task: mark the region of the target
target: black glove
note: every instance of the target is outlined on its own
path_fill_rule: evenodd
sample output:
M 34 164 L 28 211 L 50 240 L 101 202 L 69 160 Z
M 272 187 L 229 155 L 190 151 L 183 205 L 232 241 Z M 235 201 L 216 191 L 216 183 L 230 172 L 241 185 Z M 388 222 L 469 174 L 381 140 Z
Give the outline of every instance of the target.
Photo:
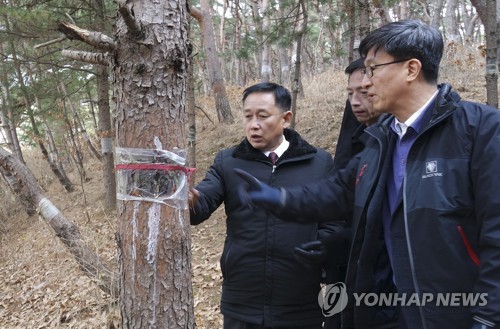
M 352 230 L 349 228 L 344 228 L 339 231 L 332 233 L 325 237 L 315 241 L 311 241 L 294 248 L 295 254 L 303 261 L 314 264 L 319 264 L 327 262 L 331 266 L 339 266 L 347 264 L 351 240 Z
M 313 264 L 322 264 L 327 260 L 328 256 L 327 251 L 324 245 L 321 240 L 315 240 L 317 241 L 312 241 L 304 243 L 299 246 L 294 248 L 295 255 L 302 261 Z
M 255 205 L 263 208 L 267 210 L 277 210 L 283 208 L 284 204 L 282 204 L 284 199 L 282 196 L 282 192 L 279 188 L 274 188 L 260 181 L 256 178 L 245 171 L 235 168 L 234 170 L 236 174 L 242 178 L 245 183 L 241 185 L 238 190 L 240 200 L 242 204 L 251 207 Z

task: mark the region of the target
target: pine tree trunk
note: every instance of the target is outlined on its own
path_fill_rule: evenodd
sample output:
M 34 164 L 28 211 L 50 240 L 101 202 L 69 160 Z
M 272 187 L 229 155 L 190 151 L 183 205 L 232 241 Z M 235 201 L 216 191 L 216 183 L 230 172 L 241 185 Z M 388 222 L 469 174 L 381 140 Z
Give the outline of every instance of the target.
M 261 82 L 269 82 L 271 79 L 272 70 L 270 60 L 270 44 L 267 37 L 263 42 L 262 48 L 261 70 Z M 268 8 L 268 0 L 262 0 L 262 10 L 263 14 L 262 19 L 262 31 L 266 36 L 269 32 L 268 30 L 270 23 L 269 13 L 267 12 Z
M 114 132 L 112 126 L 109 91 L 110 87 L 108 68 L 98 64 L 95 68 L 96 72 L 96 79 L 98 103 L 98 115 L 99 119 L 98 128 L 98 135 L 101 141 L 101 148 L 103 168 L 103 176 L 104 206 L 106 210 L 111 211 L 116 209 L 116 178 L 114 168 L 113 139 Z M 94 0 L 94 4 L 96 11 L 96 23 L 100 30 L 104 32 L 106 24 L 104 0 Z
M 487 103 L 491 106 L 498 108 L 498 63 L 497 52 L 498 48 L 497 19 L 497 0 L 488 0 L 487 9 L 487 23 L 485 23 L 486 41 L 486 72 L 485 77 L 486 81 Z
M 302 82 L 301 81 L 301 61 L 302 45 L 303 37 L 307 28 L 307 12 L 306 7 L 305 0 L 299 0 L 299 13 L 297 16 L 297 20 L 296 22 L 300 27 L 296 36 L 296 53 L 294 67 L 294 71 L 291 96 L 292 96 L 292 108 L 291 110 L 293 114 L 291 123 L 290 127 L 294 130 L 296 121 L 295 119 L 296 115 L 298 94 L 301 89 Z
M 119 18 L 116 22 L 116 48 L 114 52 L 112 67 L 112 78 L 116 103 L 116 142 L 118 147 L 148 150 L 160 149 L 172 151 L 185 148 L 185 111 L 188 56 L 187 38 L 188 28 L 186 1 L 146 1 L 137 2 L 118 1 L 122 18 L 133 12 L 136 21 L 132 22 Z M 177 207 L 144 200 L 130 201 L 120 197 L 117 205 L 118 225 L 117 237 L 120 268 L 120 306 L 122 318 L 122 328 L 194 328 L 194 317 L 191 280 L 191 244 L 189 215 L 187 209 L 187 188 L 180 191 Z M 169 171 L 153 174 L 150 185 L 164 179 L 170 184 Z M 146 170 L 138 170 L 132 172 L 138 180 L 150 173 Z M 128 33 L 135 25 L 142 29 L 134 34 Z M 117 171 L 118 180 L 124 176 L 127 170 Z M 152 190 L 139 190 L 145 193 Z
M 229 101 L 227 95 L 222 71 L 219 58 L 217 53 L 213 23 L 210 16 L 208 0 L 200 0 L 202 11 L 192 7 L 191 8 L 190 14 L 197 19 L 201 27 L 203 36 L 203 46 L 207 59 L 207 65 L 212 89 L 215 99 L 216 109 L 218 116 L 219 122 L 230 123 L 234 122 Z

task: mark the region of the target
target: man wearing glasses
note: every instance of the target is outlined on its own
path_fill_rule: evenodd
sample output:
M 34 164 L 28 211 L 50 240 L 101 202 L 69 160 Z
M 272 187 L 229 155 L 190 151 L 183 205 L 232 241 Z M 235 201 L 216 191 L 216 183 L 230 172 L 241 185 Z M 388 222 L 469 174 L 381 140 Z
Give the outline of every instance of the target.
M 353 215 L 353 237 L 345 285 L 349 294 L 348 304 L 342 315 L 342 328 L 481 329 L 498 327 L 500 323 L 500 195 L 498 191 L 500 176 L 496 169 L 500 160 L 500 113 L 497 109 L 481 104 L 461 100 L 448 84 L 437 84 L 439 67 L 444 48 L 441 34 L 436 28 L 415 20 L 389 23 L 373 32 L 360 43 L 360 55 L 365 58 L 364 86 L 375 111 L 384 113 L 377 124 L 366 129 L 368 138 L 364 150 L 349 163 L 346 170 L 318 183 L 284 190 L 273 189 L 240 171 L 244 182 L 240 197 L 247 202 L 273 211 L 283 217 L 306 222 L 348 218 Z M 372 299 L 362 299 L 363 294 L 371 294 Z

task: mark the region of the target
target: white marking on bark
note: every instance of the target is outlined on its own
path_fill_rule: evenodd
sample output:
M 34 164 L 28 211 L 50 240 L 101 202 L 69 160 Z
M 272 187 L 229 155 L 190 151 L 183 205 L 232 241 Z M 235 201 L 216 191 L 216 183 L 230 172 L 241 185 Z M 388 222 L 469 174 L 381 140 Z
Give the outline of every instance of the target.
M 162 144 L 159 138 L 160 137 L 154 136 L 153 141 L 155 145 L 157 150 L 162 150 L 163 148 L 162 149 Z
M 113 153 L 112 152 L 113 147 L 112 142 L 112 138 L 102 138 L 101 141 L 101 150 L 103 154 Z
M 152 203 L 148 211 L 148 226 L 149 230 L 147 259 L 150 264 L 154 263 L 156 259 L 157 247 L 158 240 L 160 219 L 161 211 L 161 204 L 157 203 Z
M 132 223 L 132 234 L 133 232 L 132 239 L 132 255 L 134 262 L 136 259 L 136 239 L 138 236 L 138 225 L 137 220 L 139 209 L 141 203 L 139 202 L 134 202 L 133 214 Z
M 47 220 L 51 220 L 60 214 L 60 212 L 57 207 L 53 205 L 51 201 L 46 198 L 42 198 L 39 203 L 38 206 L 38 212 L 41 216 Z

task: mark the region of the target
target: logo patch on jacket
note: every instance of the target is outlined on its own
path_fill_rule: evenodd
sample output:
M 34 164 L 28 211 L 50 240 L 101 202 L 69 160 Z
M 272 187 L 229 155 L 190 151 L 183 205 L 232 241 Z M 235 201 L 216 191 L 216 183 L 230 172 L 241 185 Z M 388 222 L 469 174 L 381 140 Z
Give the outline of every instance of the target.
M 421 176 L 424 179 L 438 176 L 440 177 L 443 175 L 442 172 L 438 172 L 438 161 L 434 160 L 432 161 L 428 161 L 426 162 L 425 171 L 426 174 Z

